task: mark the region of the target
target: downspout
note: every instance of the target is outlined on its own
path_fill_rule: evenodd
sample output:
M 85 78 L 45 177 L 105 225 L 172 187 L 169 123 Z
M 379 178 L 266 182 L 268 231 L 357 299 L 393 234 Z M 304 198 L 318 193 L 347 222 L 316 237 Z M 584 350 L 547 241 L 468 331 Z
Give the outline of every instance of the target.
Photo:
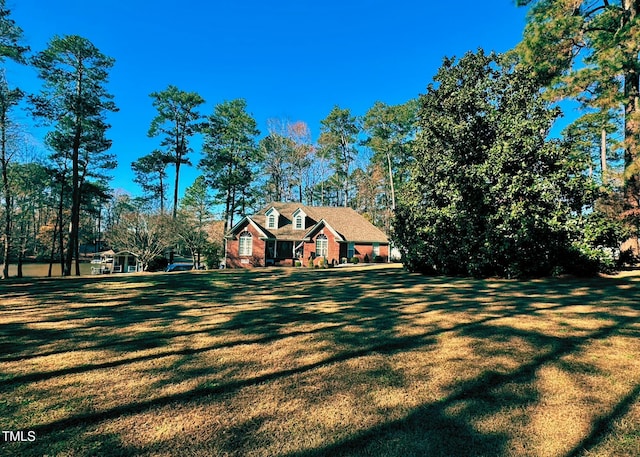
M 224 258 L 224 267 L 226 270 L 227 266 L 227 241 L 228 241 L 226 236 L 224 236 L 223 239 Z

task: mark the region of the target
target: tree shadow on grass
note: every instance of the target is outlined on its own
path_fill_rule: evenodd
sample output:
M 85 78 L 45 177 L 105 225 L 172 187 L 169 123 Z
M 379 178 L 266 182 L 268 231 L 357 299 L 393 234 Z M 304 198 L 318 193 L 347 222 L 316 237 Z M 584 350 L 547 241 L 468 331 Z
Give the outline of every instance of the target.
M 42 437 L 54 437 L 67 428 L 82 430 L 112 420 L 159 408 L 216 402 L 248 387 L 280 382 L 372 356 L 386 356 L 432 351 L 445 335 L 456 335 L 478 342 L 474 349 L 478 358 L 509 357 L 518 364 L 514 369 L 483 370 L 471 379 L 460 379 L 447 386 L 449 394 L 439 400 L 421 404 L 402 416 L 365 429 L 354 429 L 344 436 L 308 450 L 282 453 L 291 456 L 352 455 L 509 455 L 513 437 L 498 431 L 483 431 L 477 425 L 483 418 L 505 410 L 523 408 L 539 400 L 539 393 L 531 386 L 539 368 L 581 351 L 586 342 L 602 340 L 614 334 L 633 333 L 638 320 L 637 284 L 631 280 L 558 281 L 550 280 L 522 283 L 506 281 L 474 281 L 456 278 L 425 278 L 398 270 L 324 271 L 269 270 L 256 272 L 229 272 L 209 274 L 183 274 L 117 279 L 114 287 L 129 290 L 127 298 L 108 296 L 103 282 L 80 281 L 74 291 L 65 297 L 73 307 L 52 318 L 54 322 L 80 321 L 72 330 L 33 326 L 22 321 L 0 324 L 0 343 L 13 344 L 16 355 L 0 357 L 0 362 L 72 350 L 76 347 L 112 350 L 122 355 L 119 359 L 9 378 L 0 383 L 6 390 L 52 377 L 129 364 L 159 356 L 134 354 L 147 348 L 164 348 L 160 355 L 179 356 L 167 377 L 155 385 L 158 389 L 194 377 L 204 377 L 230 367 L 220 363 L 192 368 L 190 357 L 210 351 L 230 349 L 245 344 L 261 348 L 288 338 L 307 337 L 314 343 L 324 343 L 327 352 L 313 362 L 304 362 L 304 357 L 315 350 L 313 346 L 300 348 L 281 368 L 225 381 L 205 382 L 185 392 L 132 401 L 104 410 L 74 414 L 33 427 Z M 610 305 L 611 311 L 601 310 L 600 318 L 611 322 L 594 331 L 575 332 L 568 326 L 566 336 L 550 335 L 534 329 L 518 328 L 501 320 L 567 312 L 577 305 Z M 227 429 L 226 452 L 237 455 L 258 451 L 251 440 L 260 434 L 260 426 L 279 417 L 265 417 L 258 422 L 241 419 Z M 594 429 L 569 456 L 594 446 L 603 437 L 599 431 L 623 414 L 637 397 L 637 388 L 608 415 L 594 422 Z M 231 331 L 240 335 L 233 340 L 200 347 L 174 349 L 171 341 L 178 337 L 224 335 Z M 372 372 L 367 379 L 381 379 L 372 389 L 383 387 L 388 377 L 402 390 L 403 373 L 391 368 Z M 153 329 L 118 338 L 108 334 L 142 322 L 154 323 Z M 186 321 L 196 326 L 208 315 L 229 317 L 193 330 L 174 330 L 174 323 Z M 502 342 L 523 341 L 532 352 L 516 354 L 503 350 Z M 60 299 L 56 293 L 37 288 L 41 305 Z M 30 294 L 31 288 L 14 290 L 12 300 Z M 123 456 L 150 451 L 120 447 Z M 305 398 L 310 409 L 319 406 L 313 398 Z M 268 437 L 262 437 L 265 446 L 272 444 Z
M 440 401 L 421 405 L 402 419 L 389 421 L 328 445 L 309 450 L 287 453 L 287 457 L 354 456 L 376 455 L 395 456 L 493 456 L 519 454 L 511 449 L 513 437 L 505 433 L 480 431 L 475 424 L 502 411 L 521 409 L 540 401 L 540 395 L 533 386 L 539 369 L 550 363 L 554 363 L 567 356 L 578 352 L 589 342 L 602 340 L 640 321 L 640 317 L 619 319 L 615 324 L 582 337 L 559 339 L 531 332 L 487 327 L 482 324 L 471 326 L 465 330 L 466 334 L 489 341 L 494 339 L 523 338 L 544 348 L 543 352 L 510 372 L 488 371 L 473 379 L 451 385 L 452 394 Z M 605 438 L 613 423 L 625 415 L 640 396 L 640 385 L 636 385 L 634 389 L 617 403 L 611 412 L 593 421 L 590 433 L 565 456 L 576 457 L 593 448 Z M 487 350 L 482 349 L 486 356 L 493 356 Z

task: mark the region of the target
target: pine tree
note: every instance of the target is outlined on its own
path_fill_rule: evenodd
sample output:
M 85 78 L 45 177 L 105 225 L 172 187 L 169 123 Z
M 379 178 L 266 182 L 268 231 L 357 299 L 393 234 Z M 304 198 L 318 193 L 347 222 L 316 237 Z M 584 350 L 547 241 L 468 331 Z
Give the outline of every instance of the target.
M 115 161 L 112 155 L 106 154 L 112 143 L 105 137 L 108 127 L 105 117 L 107 112 L 117 111 L 111 95 L 107 92 L 108 72 L 114 64 L 114 60 L 104 55 L 88 39 L 75 35 L 61 37 L 56 37 L 51 40 L 47 49 L 39 53 L 33 58 L 32 62 L 44 84 L 40 96 L 30 97 L 34 107 L 34 113 L 54 125 L 54 130 L 47 135 L 46 142 L 57 153 L 66 156 L 71 165 L 71 217 L 68 243 L 63 274 L 70 275 L 73 259 L 76 259 L 75 275 L 80 275 L 78 258 L 79 252 L 80 215 L 84 182 L 86 178 L 97 173 L 99 169 L 110 169 L 115 167 Z
M 360 131 L 358 118 L 351 115 L 350 109 L 342 109 L 338 106 L 335 106 L 326 118 L 321 121 L 321 132 L 318 141 L 319 147 L 323 154 L 330 157 L 335 173 L 336 179 L 340 184 L 341 192 L 336 203 L 339 206 L 349 206 L 349 179 L 353 163 L 357 154 L 356 146 L 358 141 L 358 135 Z
M 204 131 L 205 137 L 203 149 L 204 156 L 199 165 L 203 172 L 207 181 L 213 188 L 219 190 L 216 199 L 224 205 L 225 232 L 233 226 L 235 214 L 245 215 L 250 202 L 251 194 L 251 184 L 256 173 L 255 168 L 259 161 L 258 149 L 256 143 L 256 138 L 259 133 L 256 121 L 246 110 L 246 102 L 242 98 L 222 103 L 216 106 L 212 115 L 208 117 L 206 127 Z
M 178 207 L 180 165 L 190 165 L 187 155 L 190 151 L 189 140 L 195 134 L 200 132 L 202 128 L 202 117 L 196 109 L 206 101 L 200 95 L 194 92 L 185 92 L 170 84 L 166 90 L 149 94 L 153 99 L 153 105 L 158 113 L 151 123 L 148 133 L 150 137 L 162 136 L 161 145 L 168 152 L 167 156 L 175 167 L 174 193 L 173 200 L 173 217 L 175 220 Z
M 0 278 L 4 279 L 8 277 L 12 237 L 12 199 L 8 173 L 10 158 L 7 135 L 12 123 L 10 116 L 11 109 L 18 104 L 24 93 L 19 89 L 11 89 L 5 78 L 4 67 L 0 71 L 0 165 L 2 177 L 2 190 L 4 211 L 2 265 L 0 269 Z M 24 60 L 24 55 L 29 48 L 21 44 L 23 32 L 10 17 L 10 12 L 5 5 L 5 0 L 0 0 L 0 64 L 3 64 L 6 57 L 22 64 Z
M 135 175 L 134 182 L 138 183 L 149 198 L 157 198 L 161 214 L 165 213 L 165 200 L 166 186 L 165 179 L 167 175 L 166 169 L 169 163 L 172 163 L 173 158 L 167 154 L 159 150 L 155 150 L 148 154 L 131 163 L 131 167 Z
M 535 0 L 517 0 L 519 5 L 531 5 L 523 41 L 516 49 L 525 64 L 531 68 L 540 82 L 546 85 L 552 99 L 571 98 L 600 115 L 601 124 L 593 134 L 601 137 L 610 127 L 608 120 L 611 116 L 621 117 L 623 122 L 624 172 L 624 192 L 626 204 L 633 209 L 640 208 L 640 162 L 639 145 L 640 123 L 640 0 L 597 1 Z

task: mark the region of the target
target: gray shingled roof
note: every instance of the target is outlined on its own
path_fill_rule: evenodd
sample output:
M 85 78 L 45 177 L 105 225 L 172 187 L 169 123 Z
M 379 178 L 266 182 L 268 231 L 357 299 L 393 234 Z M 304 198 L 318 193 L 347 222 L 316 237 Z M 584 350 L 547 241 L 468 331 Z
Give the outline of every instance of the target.
M 275 202 L 267 205 L 251 218 L 267 235 L 283 240 L 299 240 L 316 224 L 323 220 L 347 241 L 354 242 L 371 242 L 388 243 L 388 239 L 385 234 L 353 209 L 342 207 L 315 207 L 305 206 L 298 203 L 285 203 Z M 267 229 L 265 213 L 273 206 L 280 214 L 278 229 Z M 307 225 L 305 230 L 295 230 L 293 224 L 293 214 L 299 207 L 307 216 Z

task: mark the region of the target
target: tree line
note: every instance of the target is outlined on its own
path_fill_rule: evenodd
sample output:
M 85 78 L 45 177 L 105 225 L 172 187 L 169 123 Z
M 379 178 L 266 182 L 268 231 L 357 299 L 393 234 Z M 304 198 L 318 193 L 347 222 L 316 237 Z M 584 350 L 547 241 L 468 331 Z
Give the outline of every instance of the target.
M 111 243 L 137 253 L 147 267 L 166 251 L 185 249 L 200 263 L 200 256 L 220 257 L 222 246 L 212 242 L 213 207 L 221 208 L 220 234 L 268 201 L 298 201 L 307 205 L 351 206 L 392 235 L 408 269 L 430 273 L 517 277 L 566 272 L 591 272 L 633 260 L 632 252 L 618 253 L 621 242 L 638 234 L 640 224 L 638 58 L 640 47 L 638 0 L 590 2 L 519 1 L 530 8 L 523 41 L 504 56 L 478 50 L 459 59 L 447 57 L 423 96 L 395 106 L 377 102 L 361 117 L 338 105 L 321 122 L 316 142 L 306 122 L 269 119 L 266 132 L 260 132 L 243 99 L 220 102 L 209 116 L 200 113 L 205 99 L 172 85 L 149 96 L 156 111 L 147 135 L 158 140 L 158 147 L 130 164 L 143 196 L 113 195 L 107 174 L 116 164 L 107 134 L 106 114 L 118 110 L 105 88 L 113 61 L 81 36 L 54 37 L 45 50 L 28 57 L 29 48 L 22 43 L 22 30 L 12 21 L 4 0 L 0 0 L 0 58 L 34 66 L 43 83 L 40 94 L 27 95 L 0 77 L 0 144 L 2 151 L 3 278 L 12 259 L 20 265 L 27 256 L 41 258 L 59 262 L 62 275 L 79 274 L 80 245 L 100 245 L 105 231 Z M 44 140 L 51 153 L 45 162 L 18 160 L 25 147 L 12 122 L 12 112 L 25 97 L 32 115 L 52 128 Z M 580 115 L 555 139 L 549 134 L 561 114 L 556 103 L 564 98 L 578 103 Z M 180 200 L 178 190 L 182 166 L 196 165 L 201 173 Z M 202 137 L 201 160 L 190 163 L 191 143 L 196 134 Z M 366 161 L 360 157 L 364 149 L 371 154 Z

